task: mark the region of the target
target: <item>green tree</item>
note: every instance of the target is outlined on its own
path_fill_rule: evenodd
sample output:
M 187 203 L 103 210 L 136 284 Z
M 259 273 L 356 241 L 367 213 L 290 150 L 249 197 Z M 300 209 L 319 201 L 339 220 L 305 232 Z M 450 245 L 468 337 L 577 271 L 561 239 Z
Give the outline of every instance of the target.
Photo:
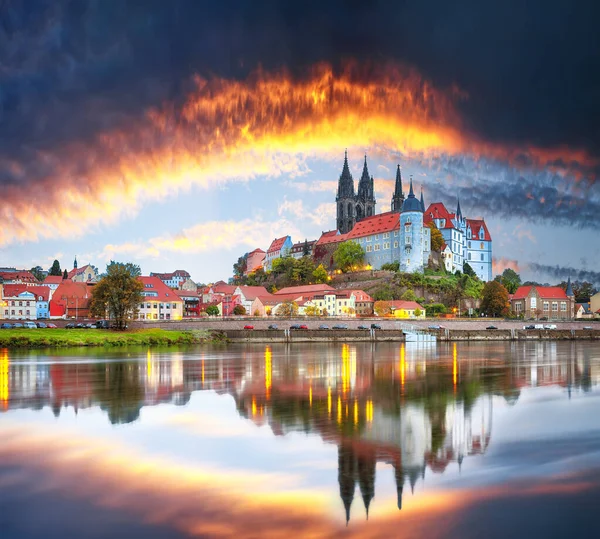
M 34 267 L 29 270 L 32 275 L 40 282 L 44 281 L 45 275 L 44 277 L 43 269 L 39 266 L 35 266 L 37 267 Z
M 275 312 L 276 315 L 282 317 L 289 317 L 297 315 L 298 311 L 298 306 L 296 302 L 287 300 L 280 304 L 277 308 Z
M 66 269 L 65 269 L 62 275 L 63 280 L 68 279 L 68 273 Z
M 311 317 L 320 315 L 320 312 L 318 307 L 313 305 L 309 305 L 305 307 L 305 313 L 306 315 Z
M 132 320 L 137 317 L 138 308 L 143 299 L 142 293 L 144 289 L 142 282 L 137 279 L 140 271 L 139 266 L 129 263 L 120 263 L 111 261 L 107 268 L 106 273 L 92 289 L 92 299 L 90 309 L 93 316 L 104 318 L 108 312 L 109 318 L 114 320 L 117 329 L 124 329 L 128 321 Z
M 427 225 L 430 229 L 431 247 L 431 251 L 440 252 L 443 244 L 445 243 L 443 237 L 441 233 L 433 221 Z
M 50 269 L 49 270 L 49 275 L 52 276 L 61 276 L 62 272 L 59 261 L 55 259 Z
M 471 265 L 467 262 L 466 261 L 463 265 L 463 273 L 471 277 L 475 277 L 477 276 Z
M 490 281 L 484 285 L 481 304 L 480 311 L 485 313 L 489 316 L 506 316 L 509 311 L 509 292 L 502 284 L 495 281 Z
M 362 247 L 355 241 L 344 241 L 340 245 L 333 254 L 334 262 L 337 268 L 344 272 L 356 270 L 363 265 L 366 253 Z
M 320 284 L 325 283 L 329 280 L 329 276 L 327 271 L 321 263 L 313 272 L 313 276 L 314 282 Z
M 220 314 L 218 306 L 214 305 L 210 305 L 206 307 L 205 311 L 207 315 L 212 316 L 217 316 Z
M 507 289 L 510 294 L 514 294 L 521 284 L 521 279 L 519 275 L 514 270 L 510 268 L 506 268 L 503 272 L 501 282 L 503 286 Z
M 307 239 L 306 238 L 303 247 L 303 257 L 309 256 L 310 254 L 310 250 Z
M 421 309 L 417 308 L 416 310 L 415 308 L 414 314 L 416 318 L 417 316 L 417 318 L 421 316 L 422 314 L 422 313 Z
M 409 301 L 416 301 L 416 295 L 413 290 L 409 289 L 403 293 L 401 297 L 402 300 Z
M 389 263 L 385 263 L 381 265 L 381 270 L 397 272 L 399 271 L 399 261 Z
M 237 316 L 241 316 L 246 315 L 246 310 L 244 306 L 239 304 L 235 306 L 233 310 L 233 314 Z

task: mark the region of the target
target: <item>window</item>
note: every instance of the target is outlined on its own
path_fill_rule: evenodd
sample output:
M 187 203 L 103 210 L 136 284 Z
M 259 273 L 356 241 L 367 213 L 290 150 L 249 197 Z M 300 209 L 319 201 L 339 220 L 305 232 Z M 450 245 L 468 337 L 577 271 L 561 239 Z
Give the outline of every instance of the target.
M 143 314 L 139 314 L 139 319 L 141 320 L 145 319 L 145 315 Z
M 383 238 L 386 239 L 386 238 L 390 238 L 390 234 L 391 233 L 387 232 L 383 234 Z
M 379 244 L 375 244 L 374 249 L 374 251 L 378 251 L 380 250 L 380 246 Z
M 537 306 L 537 299 L 536 297 L 532 297 L 530 300 L 530 307 L 531 309 L 535 309 Z
M 158 306 L 155 302 L 153 305 L 154 310 L 155 309 L 159 308 L 158 307 Z
M 397 237 L 398 235 L 398 230 L 395 230 L 394 233 L 394 237 Z
M 177 308 L 176 303 L 173 303 L 172 306 L 173 309 L 176 309 Z
M 379 234 L 376 234 L 375 236 L 375 240 L 379 240 Z
M 521 302 L 517 302 L 515 305 L 515 309 L 517 313 L 520 313 L 522 310 L 522 304 Z
M 166 319 L 170 319 L 170 315 L 168 312 L 166 315 Z
M 146 306 L 149 310 L 151 308 L 151 304 L 149 303 L 147 303 Z
M 567 305 L 565 301 L 562 301 L 561 304 L 561 312 L 566 312 L 567 310 Z
M 398 248 L 398 241 L 394 241 L 394 248 Z
M 552 311 L 558 311 L 558 302 L 552 302 Z
M 140 307 L 140 309 L 143 309 L 144 308 L 144 304 L 141 304 Z
M 366 252 L 372 252 L 372 247 L 373 246 L 370 245 L 366 246 Z
M 153 315 L 153 319 L 155 320 L 158 319 L 158 316 L 155 312 Z
M 471 260 L 471 253 L 468 253 L 468 260 Z
M 483 228 L 481 228 L 479 234 L 480 239 L 484 239 L 484 233 Z
M 29 316 L 30 314 L 30 310 L 26 310 L 26 315 Z
M 19 306 L 23 306 L 23 302 L 21 301 L 19 301 Z
M 161 320 L 164 319 L 164 315 L 165 317 L 164 313 L 160 313 L 160 318 Z
M 366 238 L 366 242 L 371 242 L 372 240 L 372 239 L 370 236 Z
M 386 249 L 390 249 L 390 242 L 385 242 L 383 248 Z
M 481 261 L 484 261 L 485 259 L 485 257 L 483 253 L 481 253 Z
M 11 312 L 11 316 L 12 314 L 14 317 L 15 313 L 15 311 L 14 308 Z
M 548 311 L 549 309 L 549 303 L 548 301 L 544 301 L 543 304 L 543 309 L 544 311 Z

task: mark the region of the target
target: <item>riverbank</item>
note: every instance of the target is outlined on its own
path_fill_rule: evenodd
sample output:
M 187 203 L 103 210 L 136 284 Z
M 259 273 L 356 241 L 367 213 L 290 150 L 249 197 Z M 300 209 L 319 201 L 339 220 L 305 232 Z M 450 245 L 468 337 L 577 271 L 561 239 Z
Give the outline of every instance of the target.
M 225 343 L 227 339 L 222 332 L 214 331 L 207 329 L 185 330 L 137 329 L 128 331 L 69 329 L 8 329 L 0 331 L 0 348 L 45 348 L 92 347 L 151 346 L 162 346 Z

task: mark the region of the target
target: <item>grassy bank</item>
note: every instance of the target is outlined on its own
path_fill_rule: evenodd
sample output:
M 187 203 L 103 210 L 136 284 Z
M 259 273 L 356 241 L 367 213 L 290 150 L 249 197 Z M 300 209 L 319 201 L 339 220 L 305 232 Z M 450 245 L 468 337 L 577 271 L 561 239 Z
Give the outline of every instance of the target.
M 226 339 L 222 333 L 205 330 L 196 330 L 184 331 L 153 329 L 145 329 L 125 331 L 99 330 L 68 329 L 9 329 L 0 331 L 0 348 L 27 348 L 96 346 L 115 347 L 138 345 L 160 345 L 164 346 L 226 342 Z

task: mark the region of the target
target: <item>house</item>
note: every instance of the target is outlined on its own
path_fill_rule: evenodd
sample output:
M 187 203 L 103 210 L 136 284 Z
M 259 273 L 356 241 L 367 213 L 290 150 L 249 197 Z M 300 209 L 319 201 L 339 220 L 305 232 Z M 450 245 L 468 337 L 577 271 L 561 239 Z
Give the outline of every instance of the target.
M 279 297 L 270 294 L 265 296 L 257 296 L 252 303 L 251 311 L 253 314 L 257 314 L 257 316 L 269 316 L 275 313 L 277 309 L 286 299 Z
M 574 310 L 575 304 L 574 297 L 569 279 L 566 293 L 561 287 L 548 287 L 533 285 L 519 287 L 510 300 L 511 310 L 517 315 L 521 315 L 526 319 L 537 319 L 543 317 L 550 319 L 557 319 L 568 320 L 573 319 L 575 314 Z
M 445 269 L 448 273 L 452 273 L 453 269 L 453 256 L 449 246 L 445 243 L 443 243 L 440 251 L 440 255 L 444 265 Z
M 241 305 L 243 306 L 245 310 L 247 315 L 252 315 L 254 312 L 253 307 L 253 303 L 255 299 L 259 296 L 269 296 L 269 292 L 265 288 L 261 286 L 237 286 L 235 290 L 234 289 L 234 294 L 239 296 Z
M 258 248 L 248 254 L 246 264 L 246 270 L 244 274 L 247 275 L 255 271 L 263 266 L 263 262 L 265 258 L 266 254 L 262 249 Z
M 77 319 L 90 317 L 90 313 L 89 309 L 92 296 L 92 285 L 65 279 L 61 283 L 53 293 L 49 303 L 49 310 L 50 318 L 72 318 Z
M 310 241 L 306 240 L 303 242 L 299 242 L 293 245 L 290 253 L 293 258 L 298 259 L 302 258 L 304 256 L 312 256 L 315 244 L 316 244 L 316 240 Z
M 191 278 L 189 273 L 184 270 L 175 270 L 174 272 L 168 273 L 150 273 L 150 276 L 159 278 L 164 284 L 170 288 L 175 289 L 180 288 L 182 283 Z
M 49 316 L 49 296 L 50 292 L 49 288 L 41 286 L 28 286 L 25 284 L 8 284 L 3 286 L 2 291 L 2 309 L 0 316 L 5 319 L 20 320 L 28 320 L 47 319 Z
M 329 271 L 335 269 L 335 265 L 333 257 L 334 252 L 342 242 L 346 240 L 348 234 L 340 234 L 338 230 L 330 230 L 332 231 L 323 232 L 320 238 L 316 242 L 313 248 L 313 258 L 317 266 L 321 264 Z
M 187 278 L 179 284 L 179 289 L 186 291 L 196 291 L 196 293 L 198 289 L 198 285 L 190 278 Z
M 0 280 L 5 284 L 23 284 L 27 286 L 38 286 L 40 283 L 34 275 L 28 271 L 24 271 L 19 270 L 15 271 L 4 271 L 0 272 Z
M 390 308 L 393 316 L 397 318 L 408 318 L 412 319 L 419 318 L 425 318 L 426 313 L 425 308 L 418 303 L 413 301 L 408 301 L 399 300 L 395 301 L 390 301 Z M 421 312 L 418 315 L 416 314 L 417 310 Z
M 589 319 L 593 318 L 593 315 L 591 309 L 589 301 L 588 303 L 579 303 L 575 304 L 574 319 Z
M 282 296 L 293 295 L 297 297 L 311 297 L 315 294 L 335 290 L 333 287 L 327 284 L 316 284 L 312 285 L 305 285 L 290 287 L 285 287 L 281 289 L 274 293 L 274 294 L 278 296 Z
M 280 238 L 276 238 L 271 244 L 266 254 L 263 264 L 265 271 L 271 271 L 273 260 L 287 256 L 290 252 L 292 247 L 292 241 L 290 236 L 285 236 Z
M 361 302 L 361 310 L 364 312 L 370 308 L 371 312 L 373 302 L 371 297 L 363 291 L 351 290 L 333 290 L 315 294 L 310 300 L 319 310 L 320 314 L 331 316 L 341 316 L 354 317 L 357 313 L 357 299 Z
M 62 282 L 64 277 L 60 276 L 54 276 L 48 275 L 43 282 L 42 285 L 47 287 L 51 290 L 50 291 L 51 296 L 54 292 Z
M 600 292 L 599 292 L 590 297 L 590 310 L 592 314 L 595 318 L 600 317 Z
M 373 309 L 374 305 L 374 301 L 372 297 L 364 291 L 360 290 L 352 290 L 355 298 L 355 311 L 357 316 L 372 316 L 374 311 Z
M 137 278 L 144 286 L 142 293 L 144 297 L 144 302 L 139 305 L 138 320 L 180 320 L 183 318 L 184 302 L 174 291 L 159 278 L 155 276 L 141 276 Z
M 200 316 L 201 309 L 200 307 L 202 303 L 200 295 L 196 290 L 191 291 L 189 290 L 174 290 L 175 294 L 183 301 L 183 318 L 196 318 Z
M 68 272 L 68 278 L 74 282 L 87 283 L 85 282 L 95 283 L 98 279 L 98 275 L 95 267 L 89 264 L 84 265 L 79 269 L 78 264 L 76 257 L 75 256 L 74 262 L 73 269 Z

